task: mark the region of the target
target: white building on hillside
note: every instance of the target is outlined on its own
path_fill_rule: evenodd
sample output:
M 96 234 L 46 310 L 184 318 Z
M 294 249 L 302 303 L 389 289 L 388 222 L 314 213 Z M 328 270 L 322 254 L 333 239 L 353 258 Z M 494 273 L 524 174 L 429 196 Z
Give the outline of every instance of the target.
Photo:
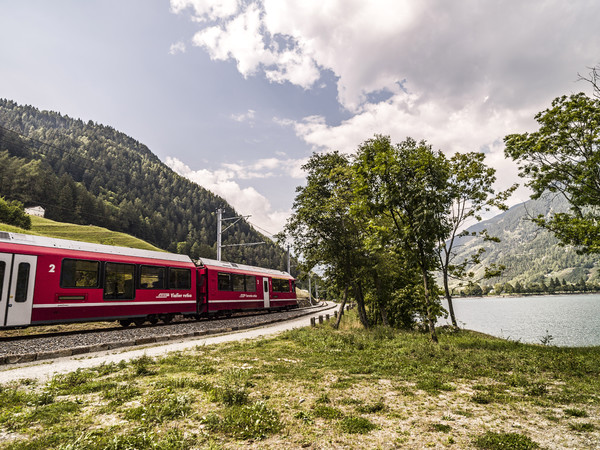
M 45 209 L 43 207 L 39 206 L 35 206 L 33 207 L 29 207 L 24 209 L 25 213 L 29 215 L 41 217 L 44 217 L 45 213 Z

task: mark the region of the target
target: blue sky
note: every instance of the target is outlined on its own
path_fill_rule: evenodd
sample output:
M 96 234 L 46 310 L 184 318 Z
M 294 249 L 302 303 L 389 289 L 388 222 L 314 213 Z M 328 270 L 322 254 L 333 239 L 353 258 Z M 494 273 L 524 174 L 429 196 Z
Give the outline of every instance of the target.
M 341 0 L 220 0 L 1 0 L 0 5 L 0 97 L 112 126 L 145 144 L 173 169 L 227 199 L 241 214 L 251 214 L 250 222 L 271 233 L 280 231 L 291 209 L 296 187 L 305 181 L 300 167 L 314 151 L 338 150 L 350 153 L 375 133 L 391 135 L 396 143 L 408 136 L 425 140 L 446 153 L 478 150 L 487 152 L 487 163 L 497 168 L 499 190 L 517 181 L 515 164 L 504 159 L 502 138 L 509 133 L 534 129 L 533 117 L 559 95 L 590 90 L 588 84 L 576 81 L 578 73 L 584 74 L 600 62 L 599 1 L 549 1 Z M 527 200 L 527 191 L 521 188 L 510 203 Z

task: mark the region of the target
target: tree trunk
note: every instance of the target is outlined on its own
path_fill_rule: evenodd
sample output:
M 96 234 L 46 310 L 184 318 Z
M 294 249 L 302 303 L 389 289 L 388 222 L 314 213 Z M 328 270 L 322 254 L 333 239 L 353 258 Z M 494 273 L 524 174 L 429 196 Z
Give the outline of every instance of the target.
M 426 318 L 428 326 L 430 333 L 431 339 L 434 343 L 438 343 L 438 340 L 433 319 L 432 318 L 432 313 L 431 300 L 429 290 L 429 285 L 428 276 L 427 272 L 424 267 L 421 267 L 424 285 L 424 289 L 426 309 Z
M 346 286 L 344 291 L 343 300 L 339 310 L 338 316 L 336 322 L 334 326 L 335 329 L 338 329 L 341 321 L 344 310 L 347 300 L 348 286 Z
M 382 322 L 383 326 L 389 327 L 389 321 L 387 315 L 387 311 L 386 311 L 384 302 L 382 301 L 381 284 L 376 270 L 373 275 L 375 285 L 376 289 L 377 304 Z
M 360 283 L 357 283 L 355 286 L 356 297 L 357 303 L 357 308 L 358 314 L 360 321 L 364 328 L 368 329 L 370 326 L 368 318 L 366 312 L 362 290 Z
M 445 294 L 448 303 L 448 307 L 451 319 L 452 325 L 454 328 L 458 328 L 453 306 L 452 297 L 449 289 L 448 280 L 448 275 L 446 271 L 444 271 L 443 274 L 443 279 Z

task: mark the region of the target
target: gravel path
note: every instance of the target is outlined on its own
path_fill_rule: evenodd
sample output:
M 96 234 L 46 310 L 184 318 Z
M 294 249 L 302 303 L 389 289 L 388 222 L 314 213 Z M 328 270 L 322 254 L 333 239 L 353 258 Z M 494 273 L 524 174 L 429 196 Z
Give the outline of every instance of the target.
M 277 313 L 248 315 L 217 320 L 187 321 L 166 325 L 142 327 L 131 327 L 78 334 L 32 337 L 16 340 L 0 340 L 0 365 L 9 365 L 57 358 L 115 349 L 197 337 L 253 328 L 285 321 L 326 310 L 334 304 L 329 304 Z

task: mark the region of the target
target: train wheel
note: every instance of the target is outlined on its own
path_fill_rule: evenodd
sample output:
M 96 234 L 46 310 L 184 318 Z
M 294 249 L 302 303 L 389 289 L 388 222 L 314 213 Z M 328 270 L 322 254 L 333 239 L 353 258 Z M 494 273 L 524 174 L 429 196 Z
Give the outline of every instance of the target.
M 136 318 L 138 319 L 134 319 L 134 321 L 133 321 L 136 326 L 136 327 L 140 327 L 145 323 L 145 319 L 143 318 Z
M 128 319 L 123 319 L 125 320 L 120 320 L 119 322 L 122 327 L 127 327 L 131 325 L 132 321 Z
M 173 319 L 173 315 L 171 314 L 166 314 L 161 316 L 161 319 L 164 324 L 170 324 Z
M 149 316 L 148 320 L 150 323 L 150 324 L 154 325 L 158 323 L 159 319 L 156 315 L 152 315 L 150 316 Z

